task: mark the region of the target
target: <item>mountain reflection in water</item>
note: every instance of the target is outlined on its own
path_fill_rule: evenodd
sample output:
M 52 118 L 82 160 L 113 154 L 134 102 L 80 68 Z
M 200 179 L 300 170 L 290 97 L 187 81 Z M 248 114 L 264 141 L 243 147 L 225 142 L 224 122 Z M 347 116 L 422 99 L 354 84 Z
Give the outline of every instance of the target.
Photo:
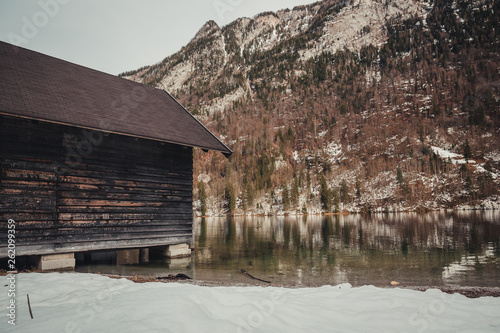
M 279 284 L 308 286 L 330 284 L 334 285 L 346 282 L 356 285 L 387 285 L 392 281 L 397 281 L 404 285 L 426 285 L 500 286 L 500 214 L 496 212 L 461 212 L 443 213 L 418 214 L 414 213 L 332 216 L 264 217 L 200 218 L 195 221 L 195 235 L 194 267 L 192 273 L 198 280 L 218 280 L 234 282 L 254 282 L 239 272 L 244 269 L 253 275 Z

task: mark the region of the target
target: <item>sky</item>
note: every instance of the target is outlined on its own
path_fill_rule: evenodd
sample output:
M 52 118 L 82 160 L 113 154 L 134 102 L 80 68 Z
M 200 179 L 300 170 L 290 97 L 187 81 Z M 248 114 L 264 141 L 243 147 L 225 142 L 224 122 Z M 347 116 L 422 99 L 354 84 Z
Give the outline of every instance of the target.
M 0 0 L 0 40 L 114 75 L 158 62 L 179 50 L 190 41 L 206 21 L 213 20 L 221 27 L 240 17 L 252 17 L 260 12 L 277 10 L 315 2 L 314 0 L 187 0 L 181 1 L 159 0 Z

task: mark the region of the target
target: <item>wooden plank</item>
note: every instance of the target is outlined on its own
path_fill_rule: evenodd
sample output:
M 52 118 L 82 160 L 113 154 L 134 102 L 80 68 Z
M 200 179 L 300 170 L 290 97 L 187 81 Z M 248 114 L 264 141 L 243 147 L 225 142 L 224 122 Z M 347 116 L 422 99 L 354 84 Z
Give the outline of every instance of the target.
M 54 159 L 47 159 L 31 157 L 17 157 L 13 156 L 7 158 L 5 157 L 0 159 L 0 160 L 5 161 L 10 160 L 8 161 L 20 162 L 39 163 L 43 163 L 47 165 L 50 165 L 54 163 Z M 54 173 L 56 170 L 57 169 L 54 169 Z
M 126 177 L 133 175 L 140 177 L 163 178 L 171 176 L 187 178 L 191 178 L 193 173 L 193 169 L 191 165 L 183 164 L 179 164 L 179 163 L 172 167 L 162 164 L 155 167 L 129 163 L 126 163 L 122 160 L 115 163 L 110 163 L 108 158 L 107 162 L 99 163 L 93 160 L 90 164 L 88 160 L 83 160 L 78 163 L 68 163 L 64 162 L 61 166 L 62 171 L 76 175 L 81 174 L 78 172 L 86 172 L 87 175 L 91 175 L 95 174 L 95 177 L 105 178 Z
M 151 163 L 156 164 L 159 159 L 167 163 L 173 163 L 177 161 L 189 163 L 192 152 L 191 148 L 185 149 L 180 149 L 165 147 L 157 147 L 154 142 L 148 142 L 144 141 L 141 143 L 132 141 L 126 142 L 123 140 L 111 143 L 107 140 L 103 140 L 100 144 L 97 145 L 85 140 L 71 141 L 63 139 L 63 147 L 70 151 L 72 150 L 82 152 L 89 153 L 80 155 L 85 156 L 93 156 L 101 159 L 107 156 L 107 158 L 118 156 L 119 159 L 130 156 L 137 157 L 136 162 L 144 162 L 146 165 Z
M 58 222 L 58 227 L 63 228 L 85 228 L 89 230 L 93 228 L 101 227 L 112 228 L 124 229 L 129 228 L 140 228 L 144 229 L 153 230 L 148 228 L 160 228 L 157 230 L 161 230 L 161 228 L 165 228 L 174 226 L 179 227 L 185 227 L 192 228 L 192 220 L 186 219 L 183 220 L 179 219 L 165 220 L 153 219 L 151 220 L 102 220 L 62 221 Z
M 185 196 L 192 197 L 192 187 L 188 189 L 182 187 L 178 185 L 169 186 L 169 184 L 165 184 L 164 188 L 160 189 L 145 187 L 128 187 L 118 186 L 96 185 L 62 183 L 58 188 L 58 193 L 71 192 L 94 193 L 126 194 L 137 195 L 164 195 Z
M 56 244 L 18 245 L 16 248 L 16 255 L 20 256 L 33 255 L 43 255 L 61 253 L 90 251 L 101 250 L 111 250 L 146 247 L 161 246 L 175 244 L 190 243 L 192 240 L 192 235 L 179 237 L 180 236 L 157 238 L 111 241 L 100 241 L 84 242 L 80 243 L 76 242 L 72 243 Z M 7 258 L 7 247 L 3 248 L 0 248 L 0 258 Z
M 34 197 L 55 196 L 55 190 L 53 189 L 48 189 L 44 190 L 38 189 L 14 189 L 2 187 L 0 187 L 0 196 L 4 195 L 7 196 L 25 196 Z
M 60 244 L 76 242 L 83 242 L 106 241 L 129 240 L 143 239 L 145 240 L 155 238 L 180 237 L 186 237 L 191 236 L 191 231 L 180 231 L 178 232 L 155 233 L 153 236 L 151 233 L 134 233 L 126 232 L 128 233 L 110 234 L 81 234 L 73 236 L 71 235 L 67 235 L 61 236 L 57 238 L 57 243 Z
M 134 163 L 148 165 L 158 165 L 158 162 L 167 163 L 173 167 L 177 161 L 183 164 L 189 164 L 192 157 L 192 149 L 179 150 L 175 150 L 160 148 L 151 148 L 151 142 L 146 142 L 142 144 L 135 142 L 126 143 L 122 142 L 115 144 L 117 145 L 110 144 L 106 140 L 98 145 L 92 143 L 88 141 L 70 142 L 63 140 L 62 145 L 64 154 L 69 153 L 77 153 L 84 158 L 94 159 L 97 161 L 105 161 L 109 160 L 114 161 L 118 161 L 132 157 Z
M 5 144 L 3 147 L 6 151 L 15 151 L 19 150 L 24 151 L 36 151 L 34 146 L 35 144 L 36 148 L 43 152 L 54 152 L 59 151 L 60 144 L 61 140 L 60 137 L 53 137 L 45 135 L 40 135 L 34 132 L 28 133 L 24 136 L 20 135 L 6 133 L 4 132 L 0 137 Z
M 0 153 L 0 157 L 6 157 L 10 158 L 15 157 L 22 157 L 41 158 L 52 159 L 57 160 L 60 155 L 60 148 L 55 143 L 52 145 L 47 145 L 35 144 L 35 142 L 19 142 L 21 141 L 11 142 L 5 141 Z
M 19 239 L 29 236 L 38 235 L 41 230 L 53 230 L 53 234 L 55 235 L 64 228 L 77 228 L 79 233 L 87 233 L 94 228 L 113 228 L 118 233 L 128 228 L 136 230 L 146 230 L 149 232 L 154 232 L 156 227 L 159 230 L 166 230 L 173 227 L 178 228 L 192 228 L 192 219 L 179 219 L 163 220 L 159 219 L 147 220 L 130 220 L 123 219 L 119 220 L 89 220 L 59 221 L 55 220 L 49 221 L 30 221 L 16 222 L 16 230 L 18 233 Z M 7 231 L 7 225 L 0 225 L 0 232 L 6 235 Z
M 56 200 L 54 196 L 27 197 L 25 196 L 21 197 L 5 195 L 0 195 L 0 210 L 4 213 L 12 211 L 16 212 L 25 212 L 40 211 L 55 212 L 56 208 Z
M 53 172 L 48 172 L 36 170 L 32 170 L 10 169 L 1 169 L 1 173 L 0 175 L 3 179 L 8 180 L 15 180 L 28 181 L 32 180 L 41 181 L 53 182 L 57 180 L 57 175 Z
M 75 184 L 59 183 L 57 189 L 59 194 L 61 193 L 60 197 L 71 197 L 70 193 L 81 193 L 76 197 L 90 196 L 108 195 L 110 197 L 119 197 L 120 195 L 141 196 L 151 196 L 151 199 L 166 197 L 192 197 L 192 189 L 187 189 L 179 185 L 161 184 L 149 187 L 145 186 L 124 186 L 102 185 Z
M 111 226 L 101 226 L 97 227 L 93 226 L 84 226 L 80 227 L 72 226 L 66 226 L 54 228 L 20 229 L 18 230 L 16 239 L 21 243 L 28 241 L 32 241 L 38 237 L 43 237 L 47 238 L 54 237 L 54 241 L 61 241 L 60 238 L 68 237 L 77 238 L 84 235 L 84 238 L 91 237 L 98 239 L 104 235 L 112 236 L 116 239 L 120 239 L 124 235 L 129 235 L 125 238 L 136 237 L 130 235 L 149 236 L 164 233 L 172 234 L 189 232 L 193 229 L 191 225 L 183 224 L 173 224 L 171 225 L 164 225 L 148 226 L 144 225 L 115 227 Z M 1 232 L 0 236 L 7 240 L 7 233 Z
M 192 181 L 193 173 L 185 174 L 170 172 L 163 175 L 146 175 L 134 173 L 130 171 L 126 172 L 116 172 L 110 169 L 106 171 L 80 170 L 78 169 L 74 169 L 67 172 L 67 176 L 62 177 L 73 177 L 90 178 L 103 181 L 109 180 L 124 181 L 130 181 L 144 183 L 151 183 L 155 184 L 162 183 L 173 183 L 181 181 Z
M 131 153 L 138 156 L 142 156 L 155 159 L 155 156 L 169 155 L 177 159 L 181 158 L 187 152 L 193 149 L 189 147 L 185 147 L 167 143 L 162 143 L 157 141 L 144 139 L 137 139 L 125 136 L 116 135 L 114 134 L 102 136 L 100 142 L 95 142 L 96 137 L 94 134 L 94 140 L 87 135 L 82 131 L 77 131 L 72 133 L 64 133 L 64 145 L 76 149 L 88 143 L 93 145 L 103 153 Z
M 4 188 L 17 189 L 24 189 L 28 190 L 33 189 L 43 189 L 41 188 L 50 189 L 54 189 L 56 185 L 56 183 L 55 182 L 51 182 L 32 180 L 27 181 L 13 180 L 7 180 L 1 179 L 0 182 L 0 186 Z
M 130 213 L 153 214 L 182 214 L 186 213 L 191 212 L 192 207 L 192 203 L 188 204 L 183 204 L 182 207 L 177 206 L 171 207 L 133 207 L 132 209 L 129 207 L 104 207 L 107 209 L 103 209 L 103 207 L 97 206 L 64 206 L 58 207 L 58 213 L 110 213 Z
M 148 226 L 143 225 L 135 226 L 128 226 L 112 227 L 114 226 L 94 227 L 88 226 L 84 227 L 85 231 L 86 232 L 82 233 L 82 227 L 73 227 L 71 228 L 67 226 L 61 227 L 54 231 L 61 237 L 66 235 L 75 236 L 84 235 L 94 237 L 99 237 L 106 234 L 113 235 L 119 238 L 123 235 L 130 233 L 131 234 L 144 235 L 151 236 L 151 233 L 157 234 L 160 233 L 169 233 L 173 234 L 179 232 L 188 232 L 192 229 L 191 225 L 181 224 L 176 225 L 170 225 Z
M 81 177 L 75 176 L 65 175 L 60 177 L 60 186 L 64 186 L 65 183 L 81 184 L 90 185 L 100 185 L 115 186 L 130 187 L 132 188 L 137 187 L 141 188 L 142 187 L 158 189 L 164 189 L 173 188 L 171 187 L 177 185 L 181 188 L 185 188 L 190 185 L 192 185 L 192 181 L 189 179 L 181 179 L 167 178 L 162 182 L 133 181 L 118 179 L 100 179 L 89 177 Z
M 191 163 L 181 163 L 178 161 L 172 166 L 167 165 L 162 161 L 158 159 L 158 165 L 155 165 L 140 163 L 136 160 L 126 163 L 122 160 L 115 160 L 108 158 L 102 161 L 98 160 L 82 159 L 82 161 L 75 166 L 69 165 L 75 170 L 80 170 L 90 172 L 101 172 L 115 174 L 127 175 L 132 174 L 140 176 L 157 177 L 163 178 L 172 174 L 186 176 L 192 176 L 193 167 L 192 167 Z
M 10 128 L 3 128 L 0 137 L 2 141 L 8 143 L 7 147 L 19 147 L 23 149 L 27 149 L 31 148 L 31 144 L 35 143 L 38 146 L 43 150 L 50 151 L 54 150 L 54 148 L 60 147 L 61 137 L 60 133 L 40 133 L 35 129 L 24 129 L 20 128 L 17 133 Z
M 178 161 L 173 165 L 169 165 L 165 162 L 161 160 L 157 160 L 155 164 L 138 163 L 138 157 L 124 158 L 105 156 L 101 159 L 97 159 L 94 155 L 76 159 L 75 157 L 70 156 L 68 160 L 66 155 L 63 155 L 61 161 L 61 172 L 66 173 L 76 170 L 107 171 L 110 171 L 123 174 L 130 174 L 128 173 L 150 176 L 162 176 L 166 173 L 164 172 L 191 175 L 193 168 L 191 164 L 186 163 L 182 163 Z
M 173 204 L 180 204 L 187 201 L 181 197 L 175 199 L 171 198 L 165 201 L 132 201 L 116 199 L 117 200 L 104 200 L 82 199 L 72 199 L 62 198 L 58 200 L 58 206 L 88 206 L 111 207 L 159 207 L 170 206 Z
M 85 234 L 57 236 L 49 235 L 48 236 L 42 235 L 38 235 L 35 237 L 23 237 L 18 246 L 16 243 L 16 256 L 18 254 L 17 249 L 24 244 L 29 245 L 53 245 L 58 246 L 62 244 L 102 242 L 104 241 L 109 242 L 113 242 L 122 241 L 127 242 L 135 240 L 142 240 L 146 243 L 150 242 L 153 243 L 154 239 L 159 238 L 165 239 L 166 238 L 182 238 L 187 239 L 188 237 L 192 237 L 190 231 L 168 232 L 155 233 L 153 236 L 151 233 L 134 233 L 104 234 Z M 4 236 L 2 233 L 0 237 Z
M 8 213 L 0 212 L 0 224 L 1 226 L 4 222 L 6 226 L 9 219 L 12 219 L 16 221 L 16 223 L 20 223 L 24 221 L 53 221 L 57 219 L 57 214 L 53 213 L 38 213 L 34 214 L 28 213 Z
M 128 213 L 130 214 L 122 213 L 97 213 L 93 214 L 87 213 L 58 213 L 58 220 L 62 222 L 65 221 L 93 221 L 97 223 L 104 220 L 129 220 L 129 221 L 150 219 L 157 220 L 188 220 L 192 219 L 192 214 L 188 213 L 184 214 L 148 214 Z
M 19 221 L 15 220 L 16 222 L 16 231 L 18 232 L 21 230 L 29 232 L 38 230 L 39 229 L 55 229 L 58 227 L 58 223 L 56 219 L 52 219 L 54 220 L 33 220 Z M 0 226 L 0 233 L 1 231 L 5 232 L 8 228 L 5 226 Z
M 117 200 L 140 201 L 161 201 L 170 200 L 175 201 L 184 200 L 184 198 L 191 198 L 191 194 L 184 193 L 180 195 L 173 195 L 165 193 L 164 194 L 151 192 L 147 193 L 132 194 L 128 192 L 111 192 L 81 191 L 58 191 L 57 194 L 58 199 L 78 199 L 101 200 Z M 20 190 L 7 190 L 10 191 L 19 191 L 19 195 L 24 192 Z M 0 194 L 2 193 L 0 190 Z
M 101 165 L 99 164 L 118 163 L 122 162 L 132 163 L 132 166 L 136 164 L 157 168 L 166 166 L 170 168 L 180 165 L 188 165 L 192 163 L 192 149 L 175 151 L 167 149 L 151 148 L 151 143 L 144 143 L 140 145 L 136 142 L 131 142 L 127 144 L 121 142 L 114 145 L 108 145 L 104 144 L 96 145 L 89 144 L 88 142 L 82 145 L 81 143 L 63 141 L 64 153 L 79 152 L 83 163 Z
M 33 170 L 40 171 L 56 173 L 57 168 L 51 161 L 45 160 L 29 160 L 3 159 L 0 163 L 0 168 L 5 169 Z

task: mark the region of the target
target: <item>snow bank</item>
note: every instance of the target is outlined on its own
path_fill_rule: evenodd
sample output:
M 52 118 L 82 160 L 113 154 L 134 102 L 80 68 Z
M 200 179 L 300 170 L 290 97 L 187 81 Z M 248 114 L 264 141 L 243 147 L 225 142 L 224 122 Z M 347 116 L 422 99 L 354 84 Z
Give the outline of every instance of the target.
M 458 294 L 450 295 L 437 290 L 423 292 L 399 289 L 384 289 L 368 286 L 353 288 L 348 284 L 315 288 L 291 289 L 271 287 L 204 287 L 187 284 L 169 283 L 151 283 L 137 284 L 125 279 L 112 279 L 98 275 L 70 273 L 56 273 L 42 274 L 17 274 L 16 327 L 10 327 L 4 315 L 0 323 L 0 331 L 31 332 L 284 332 L 380 332 L 467 331 L 498 332 L 500 328 L 500 318 L 498 314 L 500 299 L 489 297 L 470 299 Z M 3 291 L 0 295 L 0 302 L 5 312 L 7 302 L 7 287 L 2 283 Z M 25 294 L 29 294 L 34 320 L 30 318 Z

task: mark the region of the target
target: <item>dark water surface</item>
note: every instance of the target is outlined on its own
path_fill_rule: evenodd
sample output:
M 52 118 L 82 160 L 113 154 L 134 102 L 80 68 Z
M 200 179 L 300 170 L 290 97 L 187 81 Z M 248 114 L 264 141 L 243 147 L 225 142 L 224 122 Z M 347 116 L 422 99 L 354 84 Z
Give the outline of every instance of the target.
M 158 260 L 138 265 L 79 265 L 76 271 L 132 275 L 136 274 L 156 276 L 183 273 L 199 280 L 255 283 L 255 281 L 241 273 L 242 268 L 254 276 L 277 284 L 311 286 L 329 284 L 334 285 L 347 282 L 355 286 L 366 285 L 386 286 L 392 281 L 398 281 L 403 285 L 426 286 L 467 286 L 500 287 L 500 212 L 466 212 L 415 214 L 410 213 L 334 216 L 199 218 L 194 222 L 196 248 L 191 259 L 167 260 Z

